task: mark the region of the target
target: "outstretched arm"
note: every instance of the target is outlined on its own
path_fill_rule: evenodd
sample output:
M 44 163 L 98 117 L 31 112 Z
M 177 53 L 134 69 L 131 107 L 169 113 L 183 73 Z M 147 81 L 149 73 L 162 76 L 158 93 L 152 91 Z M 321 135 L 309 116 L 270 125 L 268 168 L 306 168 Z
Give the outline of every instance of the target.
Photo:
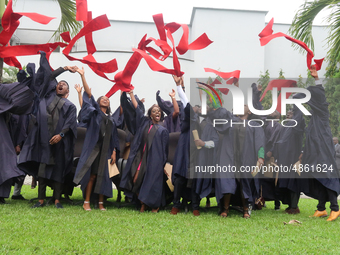
M 123 113 L 123 109 L 121 103 L 120 104 L 120 114 L 118 115 L 122 115 Z M 122 96 L 123 91 L 122 90 L 120 96 Z
M 179 107 L 175 97 L 176 93 L 174 89 L 171 90 L 173 91 L 169 93 L 169 95 L 172 99 L 172 103 L 174 107 L 174 111 L 172 115 L 173 119 L 176 119 L 178 117 L 179 113 Z
M 70 71 L 70 72 L 74 73 L 76 72 L 77 66 L 64 66 L 66 67 L 61 67 L 57 69 L 52 72 L 51 77 L 50 79 L 52 80 L 54 79 L 61 74 L 66 71 Z
M 77 90 L 78 96 L 80 107 L 82 107 L 83 101 L 82 94 L 81 96 L 82 89 L 83 87 L 78 84 L 75 84 L 74 88 Z
M 133 89 L 132 91 L 131 89 L 129 93 L 131 101 L 134 107 L 137 108 L 138 107 L 138 103 L 133 93 Z
M 189 102 L 186 96 L 186 95 L 183 90 L 184 83 L 183 82 L 183 77 L 178 77 L 174 75 L 173 74 L 173 78 L 176 84 L 177 88 L 177 92 L 181 100 L 182 103 L 185 108 L 188 103 Z
M 92 95 L 91 90 L 89 87 L 85 78 L 84 69 L 84 67 L 81 68 L 83 69 L 77 68 L 78 69 L 76 71 L 80 74 L 82 81 L 85 92 L 88 94 L 88 95 L 90 99 Z

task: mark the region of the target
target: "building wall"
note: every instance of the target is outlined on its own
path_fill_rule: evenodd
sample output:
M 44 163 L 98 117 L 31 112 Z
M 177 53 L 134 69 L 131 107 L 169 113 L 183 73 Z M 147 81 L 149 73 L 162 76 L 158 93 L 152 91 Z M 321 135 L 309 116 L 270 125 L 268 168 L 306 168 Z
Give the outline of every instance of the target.
M 187 90 L 187 95 L 190 95 L 190 78 L 215 76 L 213 74 L 205 73 L 203 68 L 208 67 L 225 72 L 229 72 L 237 69 L 241 70 L 241 78 L 253 78 L 254 82 L 267 68 L 272 78 L 276 78 L 281 68 L 287 78 L 296 78 L 300 75 L 307 77 L 306 54 L 300 53 L 292 47 L 290 42 L 282 38 L 277 38 L 264 47 L 260 46 L 258 35 L 265 25 L 266 11 L 229 10 L 225 9 L 194 8 L 189 26 L 190 30 L 189 43 L 205 32 L 213 42 L 209 47 L 199 51 L 190 51 L 180 58 L 181 69 L 185 72 L 185 82 Z M 136 47 L 141 39 L 146 33 L 148 37 L 159 38 L 156 27 L 153 22 L 139 22 L 110 20 L 111 27 L 95 32 L 93 36 L 97 51 L 94 55 L 98 62 L 105 62 L 115 58 L 117 59 L 119 70 L 123 69 L 132 54 L 132 48 Z M 40 25 L 25 18 L 21 19 L 21 24 L 15 35 L 19 44 L 45 43 L 50 39 L 60 20 L 60 8 L 53 0 L 29 0 L 29 6 L 27 0 L 16 0 L 15 11 L 37 12 L 50 16 L 57 17 L 48 26 Z M 164 98 L 169 98 L 168 94 L 174 86 L 172 75 L 154 72 L 148 67 L 144 60 L 142 60 L 132 79 L 132 83 L 135 87 L 135 93 L 146 98 L 146 108 L 150 107 L 155 101 L 155 94 L 158 89 Z M 85 65 L 86 77 L 95 97 L 106 94 L 113 84 L 93 73 L 89 68 Z M 323 47 L 327 33 L 324 27 L 318 26 L 313 28 L 316 57 L 321 58 L 325 56 L 326 51 Z M 82 83 L 78 74 L 65 73 L 60 76 L 60 79 L 66 79 L 72 87 L 69 99 L 79 107 L 76 91 L 72 88 L 75 83 Z M 70 62 L 59 51 L 51 55 L 50 61 L 53 68 L 68 65 L 84 66 L 79 62 Z M 84 39 L 80 39 L 72 51 L 72 56 L 79 58 L 86 56 L 86 49 Z M 38 67 L 39 56 L 18 57 L 23 65 L 34 61 Z M 289 24 L 274 24 L 274 32 L 282 32 L 286 33 L 289 28 Z M 111 105 L 114 110 L 119 104 L 119 92 L 111 97 Z M 172 68 L 172 60 L 170 56 L 166 61 L 160 63 L 169 68 Z M 173 35 L 177 44 L 182 34 L 181 29 Z M 228 108 L 232 102 L 231 96 L 224 96 Z M 245 91 L 251 85 L 248 81 L 240 87 Z M 326 63 L 320 72 L 320 76 L 324 75 Z M 199 103 L 198 97 L 191 99 L 193 103 Z M 107 74 L 111 79 L 115 74 Z

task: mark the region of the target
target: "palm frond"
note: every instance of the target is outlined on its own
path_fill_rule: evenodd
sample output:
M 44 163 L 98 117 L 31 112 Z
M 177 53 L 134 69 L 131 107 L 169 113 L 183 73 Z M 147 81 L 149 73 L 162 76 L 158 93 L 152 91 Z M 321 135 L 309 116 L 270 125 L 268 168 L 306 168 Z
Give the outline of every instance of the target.
M 330 26 L 330 32 L 328 37 L 327 38 L 327 42 L 329 50 L 328 49 L 327 56 L 327 60 L 329 61 L 328 70 L 329 74 L 333 75 L 336 71 L 337 69 L 337 65 L 340 61 L 340 36 L 339 38 L 340 30 L 340 6 L 336 5 L 333 10 L 329 16 L 328 21 L 331 25 Z
M 11 67 L 12 66 L 8 67 L 3 67 L 2 74 L 2 83 L 12 83 L 17 81 L 17 74 L 19 70 L 15 67 Z
M 60 33 L 64 32 L 69 31 L 72 37 L 78 33 L 82 26 L 80 22 L 76 21 L 76 4 L 74 0 L 54 0 L 58 2 L 61 10 L 61 20 L 60 24 L 58 28 L 55 32 L 52 37 L 56 38 L 54 39 L 56 40 L 60 40 Z
M 328 0 L 318 0 L 314 1 L 306 1 L 300 8 L 293 19 L 292 24 L 288 32 L 295 38 L 304 42 L 314 51 L 314 42 L 312 34 L 312 28 L 313 22 L 315 18 L 324 8 L 328 8 L 332 7 L 340 2 L 340 1 Z M 303 51 L 299 46 L 295 44 L 294 47 Z

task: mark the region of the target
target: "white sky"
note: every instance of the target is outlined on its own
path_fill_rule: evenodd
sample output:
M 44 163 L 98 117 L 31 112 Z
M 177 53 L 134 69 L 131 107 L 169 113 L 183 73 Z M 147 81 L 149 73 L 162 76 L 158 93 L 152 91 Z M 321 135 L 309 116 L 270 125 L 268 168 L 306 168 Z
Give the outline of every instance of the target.
M 152 15 L 162 13 L 166 23 L 171 22 L 175 22 L 189 24 L 193 7 L 206 7 L 213 8 L 236 9 L 258 10 L 269 11 L 266 17 L 266 23 L 274 16 L 274 23 L 291 23 L 296 12 L 305 1 L 306 0 L 171 0 L 167 1 L 161 0 L 87 0 L 89 10 L 93 12 L 93 18 L 103 14 L 107 14 L 108 18 L 113 20 L 152 21 Z M 327 13 L 327 11 L 322 11 L 317 17 L 314 23 L 318 25 L 323 24 L 324 17 Z

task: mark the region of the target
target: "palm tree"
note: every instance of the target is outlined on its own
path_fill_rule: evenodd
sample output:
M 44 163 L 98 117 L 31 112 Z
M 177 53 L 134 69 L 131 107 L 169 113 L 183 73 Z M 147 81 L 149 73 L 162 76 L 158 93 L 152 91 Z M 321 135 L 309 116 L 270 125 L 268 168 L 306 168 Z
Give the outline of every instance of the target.
M 53 1 L 57 1 L 60 7 L 61 11 L 61 21 L 58 28 L 55 32 L 54 35 L 57 41 L 58 40 L 60 39 L 60 33 L 67 32 L 65 31 L 70 31 L 71 36 L 73 36 L 77 34 L 82 27 L 80 22 L 76 21 L 76 5 L 75 0 L 55 0 Z
M 313 1 L 307 1 L 302 5 L 300 7 L 294 18 L 291 26 L 289 32 L 293 37 L 304 42 L 314 51 L 314 42 L 312 34 L 312 28 L 313 22 L 315 18 L 322 10 L 327 9 L 331 9 L 330 14 L 326 18 L 326 22 L 330 24 L 328 27 L 329 29 L 329 35 L 326 40 L 329 47 L 326 58 L 328 61 L 327 76 L 332 76 L 336 73 L 337 69 L 337 65 L 340 61 L 340 0 L 317 0 Z
M 53 1 L 57 1 L 60 7 L 61 11 L 61 20 L 58 28 L 55 32 L 52 37 L 56 40 L 60 40 L 60 33 L 67 31 L 70 31 L 71 36 L 73 36 L 78 33 L 81 28 L 81 23 L 77 21 L 76 20 L 76 5 L 75 0 L 55 0 Z M 0 0 L 0 22 L 1 24 L 1 19 L 5 10 L 8 0 Z M 3 64 L 3 60 L 1 57 L 0 59 L 0 82 L 2 79 Z M 0 23 L 0 32 L 2 31 L 2 27 Z

